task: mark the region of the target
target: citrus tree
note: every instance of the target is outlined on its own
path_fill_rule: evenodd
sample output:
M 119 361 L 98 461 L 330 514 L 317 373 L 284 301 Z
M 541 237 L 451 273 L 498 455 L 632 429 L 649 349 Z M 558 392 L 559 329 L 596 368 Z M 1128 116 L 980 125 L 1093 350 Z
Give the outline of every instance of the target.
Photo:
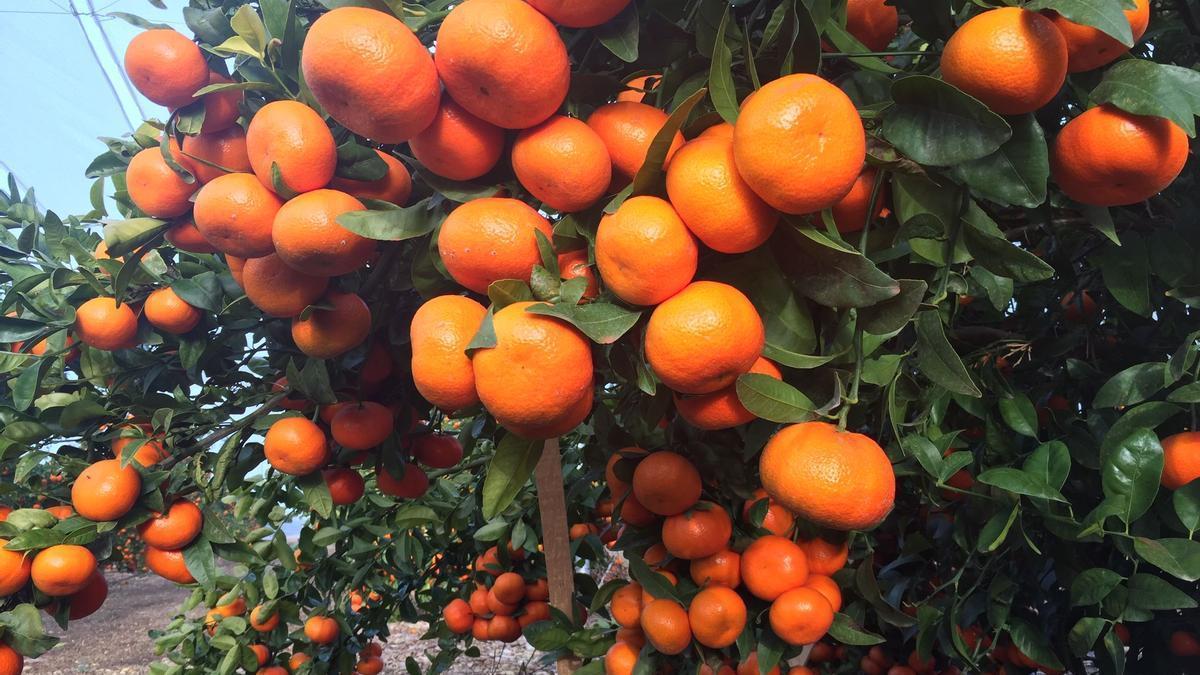
M 527 0 L 191 0 L 182 15 L 192 36 L 124 14 L 143 29 L 124 54 L 129 81 L 164 110 L 90 163 L 92 211 L 69 216 L 41 210 L 32 192 L 2 192 L 0 359 L 4 522 L 0 523 L 0 674 L 55 647 L 43 617 L 69 628 L 99 608 L 108 592 L 101 566 L 141 555 L 150 571 L 192 589 L 185 604 L 150 636 L 162 657 L 151 673 L 381 673 L 389 621 L 429 621 L 427 661 L 407 660 L 408 672 L 442 672 L 485 642 L 525 639 L 562 673 L 845 673 L 1194 672 L 1199 665 L 1200 493 L 1200 342 L 1196 169 L 1187 165 L 1200 97 L 1200 10 L 1193 3 L 1140 0 Z

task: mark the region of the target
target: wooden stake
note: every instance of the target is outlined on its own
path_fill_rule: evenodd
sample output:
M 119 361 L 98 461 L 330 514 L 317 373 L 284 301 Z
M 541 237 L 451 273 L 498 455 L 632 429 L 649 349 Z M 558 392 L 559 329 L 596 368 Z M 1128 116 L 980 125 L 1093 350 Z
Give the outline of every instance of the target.
M 557 437 L 545 441 L 541 455 L 535 469 L 535 482 L 538 498 L 543 537 L 542 543 L 546 557 L 551 604 L 568 616 L 574 617 L 574 607 L 573 558 L 570 547 L 559 443 Z M 578 667 L 578 660 L 569 654 L 559 658 L 557 665 L 558 675 L 572 675 Z

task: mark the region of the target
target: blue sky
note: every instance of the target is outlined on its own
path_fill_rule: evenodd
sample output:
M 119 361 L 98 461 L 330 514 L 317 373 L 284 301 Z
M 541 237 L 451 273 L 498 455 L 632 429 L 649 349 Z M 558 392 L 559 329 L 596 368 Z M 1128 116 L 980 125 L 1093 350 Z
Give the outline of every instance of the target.
M 141 30 L 121 19 L 104 16 L 111 12 L 133 13 L 155 23 L 167 23 L 190 35 L 181 17 L 186 0 L 166 0 L 167 10 L 156 9 L 148 0 L 0 0 L 0 87 L 6 94 L 6 105 L 0 115 L 0 179 L 7 181 L 8 172 L 15 173 L 22 188 L 35 187 L 40 207 L 62 214 L 83 213 L 90 209 L 88 195 L 92 182 L 83 176 L 86 166 L 105 149 L 97 137 L 126 135 L 143 116 L 165 119 L 166 111 L 138 94 L 125 80 L 120 65 L 127 42 Z

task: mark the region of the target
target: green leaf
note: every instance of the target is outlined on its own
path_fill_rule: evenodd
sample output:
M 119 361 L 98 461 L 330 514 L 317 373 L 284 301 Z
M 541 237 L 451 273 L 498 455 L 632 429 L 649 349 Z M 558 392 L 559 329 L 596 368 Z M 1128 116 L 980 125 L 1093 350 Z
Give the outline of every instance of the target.
M 545 304 L 536 304 L 526 308 L 526 312 L 559 318 L 573 325 L 593 341 L 600 344 L 612 344 L 625 334 L 637 323 L 641 316 L 641 312 L 630 310 L 610 303 L 595 302 L 582 305 L 559 303 L 553 305 Z
M 1121 0 L 1034 0 L 1024 7 L 1029 11 L 1053 10 L 1072 22 L 1093 27 L 1107 34 L 1125 46 L 1132 47 L 1135 43 L 1129 20 L 1125 17 Z
M 653 195 L 662 194 L 665 178 L 665 162 L 676 135 L 689 117 L 693 109 L 707 95 L 707 89 L 700 88 L 677 107 L 654 137 L 647 152 L 646 158 L 632 182 L 630 196 Z
M 968 185 L 976 196 L 1007 206 L 1021 206 L 1033 209 L 1046 201 L 1049 175 L 1049 154 L 1044 132 L 1033 114 L 1008 119 L 1013 129 L 1013 136 L 993 153 L 984 157 L 956 165 L 952 173 L 955 177 Z
M 1015 468 L 1005 467 L 998 467 L 983 472 L 977 477 L 977 481 L 1018 494 L 1066 503 L 1066 499 L 1058 490 L 1046 483 L 1039 477 Z
M 1001 234 L 993 221 L 972 201 L 962 220 L 967 225 L 961 229 L 964 244 L 979 265 L 1000 276 L 1011 278 L 1017 281 L 1030 282 L 1046 280 L 1054 276 L 1054 268 L 1036 256 L 1011 242 Z
M 352 137 L 337 147 L 337 161 L 335 175 L 341 178 L 358 181 L 375 181 L 384 178 L 388 172 L 388 165 L 375 149 L 360 144 Z
M 791 239 L 798 249 L 787 271 L 795 278 L 797 290 L 807 297 L 824 306 L 841 308 L 868 307 L 893 298 L 901 293 L 901 286 L 897 281 L 882 271 L 870 260 L 855 250 L 846 248 L 810 227 L 795 230 Z
M 883 598 L 874 571 L 874 553 L 862 561 L 856 569 L 855 574 L 855 585 L 861 597 L 875 609 L 879 620 L 900 628 L 905 628 L 917 625 L 916 619 L 890 605 Z
M 858 646 L 867 646 L 885 643 L 884 638 L 868 631 L 844 613 L 839 612 L 834 614 L 834 620 L 829 629 L 829 636 L 840 643 Z
M 1133 114 L 1154 116 L 1167 118 L 1179 126 L 1190 136 L 1195 137 L 1195 117 L 1200 111 L 1200 74 L 1188 68 L 1139 59 L 1124 59 L 1108 68 L 1102 81 L 1091 91 L 1090 100 L 1093 105 L 1108 103 Z
M 439 209 L 431 208 L 431 201 L 427 198 L 410 206 L 381 210 L 370 210 L 346 212 L 337 217 L 338 224 L 355 233 L 370 239 L 386 241 L 400 241 L 428 235 L 444 220 L 444 215 Z
M 260 54 L 265 52 L 268 38 L 266 29 L 260 17 L 253 7 L 243 4 L 233 15 L 230 20 L 230 24 L 235 33 L 243 38 L 250 47 Z
M 859 310 L 860 325 L 865 332 L 875 335 L 889 335 L 900 330 L 912 319 L 924 298 L 928 286 L 926 282 L 919 280 L 900 279 L 896 281 L 900 288 L 900 293 L 894 297 Z
M 497 345 L 497 338 L 494 328 L 492 307 L 488 311 L 485 315 L 478 330 L 470 342 L 465 349 L 468 355 L 474 351 L 479 349 L 492 348 Z
M 188 570 L 196 581 L 203 587 L 208 588 L 212 586 L 216 579 L 217 573 L 215 558 L 211 543 L 202 534 L 193 543 L 183 550 L 184 561 Z
M 637 60 L 639 51 L 639 33 L 640 25 L 636 3 L 630 2 L 615 18 L 593 29 L 594 33 L 599 41 L 613 54 L 627 63 L 632 63 Z
M 815 416 L 814 411 L 817 407 L 810 399 L 793 386 L 767 375 L 752 373 L 740 375 L 736 382 L 736 392 L 739 400 L 746 409 L 760 418 L 779 423 L 792 423 L 812 420 Z
M 121 221 L 106 221 L 104 228 L 104 239 L 109 255 L 114 258 L 124 256 L 152 240 L 160 233 L 166 230 L 168 226 L 167 221 L 150 218 L 135 218 Z
M 787 16 L 790 20 L 790 44 L 781 69 L 781 75 L 795 73 L 818 73 L 822 62 L 821 47 L 821 34 L 817 26 L 817 19 L 806 2 L 793 2 L 781 2 L 779 7 L 784 8 L 791 5 Z
M 1135 521 L 1151 507 L 1158 492 L 1163 465 L 1163 450 L 1156 435 L 1151 430 L 1142 428 L 1130 433 L 1102 456 L 1101 478 L 1104 494 L 1120 507 L 1115 513 L 1127 524 Z
M 309 474 L 296 478 L 296 482 L 302 489 L 305 502 L 322 517 L 327 518 L 332 516 L 334 506 L 328 485 L 325 481 L 323 475 L 320 471 L 315 471 Z M 336 528 L 322 528 L 332 530 Z
M 1160 362 L 1138 364 L 1125 369 L 1113 376 L 1100 388 L 1092 402 L 1093 407 L 1103 408 L 1129 406 L 1143 401 L 1159 392 L 1165 386 L 1167 364 Z
M 1175 403 L 1200 403 L 1200 382 L 1193 382 L 1193 383 L 1182 386 L 1169 393 L 1167 397 L 1167 401 Z
M 840 51 L 848 53 L 860 54 L 872 51 L 860 42 L 841 25 L 831 17 L 825 24 L 824 33 L 829 40 Z M 890 75 L 901 71 L 877 56 L 858 56 L 849 58 L 853 63 L 867 70 Z
M 48 326 L 46 322 L 23 318 L 0 316 L 0 343 L 13 343 L 28 340 L 46 332 Z
M 490 283 L 488 290 L 488 297 L 492 304 L 491 310 L 496 311 L 514 303 L 530 301 L 534 299 L 532 291 L 526 282 L 516 279 L 502 279 Z
M 730 12 L 727 7 L 722 15 L 721 21 L 717 31 L 709 73 L 709 94 L 716 110 L 727 123 L 734 124 L 738 117 L 739 105 L 732 72 L 732 52 L 726 41 L 726 32 L 730 17 Z
M 1070 630 L 1067 637 L 1068 646 L 1074 654 L 1081 657 L 1085 656 L 1091 651 L 1104 628 L 1108 625 L 1108 621 L 1099 617 L 1082 617 Z
M 936 310 L 927 310 L 918 313 L 916 322 L 918 353 L 917 363 L 919 370 L 935 383 L 952 392 L 977 398 L 982 396 L 982 392 L 977 388 L 957 353 L 953 349 L 946 337 L 940 316 Z
M 941 451 L 929 440 L 923 436 L 911 435 L 902 439 L 901 444 L 906 453 L 915 458 L 928 474 L 936 478 L 942 475 L 943 456 Z
M 12 405 L 15 410 L 22 412 L 28 409 L 32 404 L 37 395 L 42 380 L 54 363 L 54 359 L 40 359 L 35 366 L 26 368 L 15 378 L 9 382 L 12 395 Z M 17 438 L 8 432 L 16 422 L 10 422 L 5 429 L 5 435 L 11 438 Z
M 630 555 L 627 559 L 629 564 L 630 576 L 642 586 L 644 590 L 656 599 L 666 599 L 679 600 L 679 594 L 675 585 L 671 583 L 669 579 L 655 570 L 650 568 L 640 556 Z
M 1023 471 L 1037 477 L 1053 488 L 1061 490 L 1067 479 L 1071 468 L 1071 460 L 1070 453 L 1066 445 L 1059 441 L 1052 441 L 1041 445 L 1027 458 L 1023 465 Z
M 1008 630 L 1013 642 L 1023 654 L 1042 666 L 1059 670 L 1063 670 L 1063 665 L 1048 643 L 1044 632 L 1035 628 L 1023 620 L 1014 618 L 1010 618 L 1008 622 Z
M 4 641 L 26 658 L 35 658 L 45 653 L 57 644 L 58 638 L 45 635 L 41 613 L 33 604 L 23 603 L 15 606 L 12 610 L 0 613 L 0 624 L 4 629 Z
M 207 271 L 194 277 L 177 279 L 171 284 L 171 288 L 184 302 L 197 308 L 215 312 L 221 311 L 223 294 L 220 281 L 215 272 Z
M 1200 481 L 1193 481 L 1188 484 L 1175 490 L 1172 496 L 1173 505 L 1176 513 L 1184 527 L 1193 532 L 1200 528 Z
M 1036 410 L 1027 395 L 1016 391 L 1011 398 L 999 399 L 998 406 L 1002 417 L 1007 425 L 1014 431 L 1020 434 L 1034 438 L 1037 438 L 1037 429 L 1038 423 Z
M 1134 541 L 1135 551 L 1145 560 L 1174 576 L 1188 582 L 1200 581 L 1200 542 L 1178 538 L 1153 540 L 1143 537 L 1137 537 Z M 1196 606 L 1194 601 L 1189 607 Z
M 527 484 L 542 451 L 543 445 L 541 441 L 523 439 L 513 434 L 506 434 L 497 445 L 495 454 L 488 467 L 482 490 L 483 517 L 489 521 L 504 511 L 513 501 L 522 488 Z
M 59 423 L 64 430 L 74 430 L 80 428 L 85 422 L 93 419 L 107 417 L 110 413 L 103 405 L 92 399 L 82 399 L 67 405 L 60 416 Z
M 551 652 L 564 648 L 570 640 L 572 634 L 563 626 L 552 620 L 542 620 L 523 628 L 522 635 L 534 649 L 544 652 Z
M 1131 577 L 1128 584 L 1129 590 L 1129 601 L 1131 605 L 1148 610 L 1165 610 L 1188 609 L 1197 607 L 1197 601 L 1187 593 L 1177 588 L 1168 582 L 1154 575 L 1142 573 L 1138 573 Z M 1189 542 L 1199 547 L 1200 542 Z M 1190 581 L 1194 581 L 1197 577 L 1193 577 Z M 1195 562 L 1200 563 L 1200 558 Z
M 948 166 L 986 157 L 999 149 L 1013 134 L 1007 122 L 981 102 L 942 80 L 927 76 L 919 75 L 897 79 L 892 86 L 892 96 L 896 104 L 887 111 L 883 124 L 884 137 L 906 156 L 921 164 L 940 166 Z
M 1127 309 L 1141 316 L 1149 316 L 1153 308 L 1150 297 L 1150 262 L 1148 250 L 1144 240 L 1134 232 L 1127 232 L 1121 245 L 1108 245 L 1090 257 L 1090 262 L 1100 271 L 1106 287 L 1116 300 Z
M 1087 606 L 1098 604 L 1106 598 L 1124 579 L 1119 573 L 1106 568 L 1097 567 L 1088 569 L 1080 573 L 1071 584 L 1070 591 L 1071 607 Z

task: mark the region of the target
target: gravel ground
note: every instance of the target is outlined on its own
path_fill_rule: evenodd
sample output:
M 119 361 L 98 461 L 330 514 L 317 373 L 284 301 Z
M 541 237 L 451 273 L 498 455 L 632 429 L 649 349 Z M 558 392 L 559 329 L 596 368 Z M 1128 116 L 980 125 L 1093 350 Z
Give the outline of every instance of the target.
M 63 638 L 59 645 L 39 659 L 26 661 L 26 675 L 62 675 L 84 673 L 100 675 L 123 675 L 147 672 L 147 664 L 155 660 L 152 642 L 146 633 L 151 629 L 162 626 L 187 596 L 187 591 L 157 576 L 108 573 L 109 596 L 103 607 L 90 617 L 77 623 L 65 635 L 50 618 L 46 620 L 47 631 Z M 553 672 L 553 665 L 547 666 L 537 661 L 538 654 L 522 640 L 510 645 L 487 643 L 480 645 L 482 655 L 475 659 L 461 658 L 449 672 L 458 675 L 539 675 Z M 404 660 L 411 655 L 425 668 L 430 664 L 424 653 L 437 650 L 436 643 L 418 640 L 428 627 L 423 624 L 393 624 L 384 657 L 388 673 L 405 673 Z

